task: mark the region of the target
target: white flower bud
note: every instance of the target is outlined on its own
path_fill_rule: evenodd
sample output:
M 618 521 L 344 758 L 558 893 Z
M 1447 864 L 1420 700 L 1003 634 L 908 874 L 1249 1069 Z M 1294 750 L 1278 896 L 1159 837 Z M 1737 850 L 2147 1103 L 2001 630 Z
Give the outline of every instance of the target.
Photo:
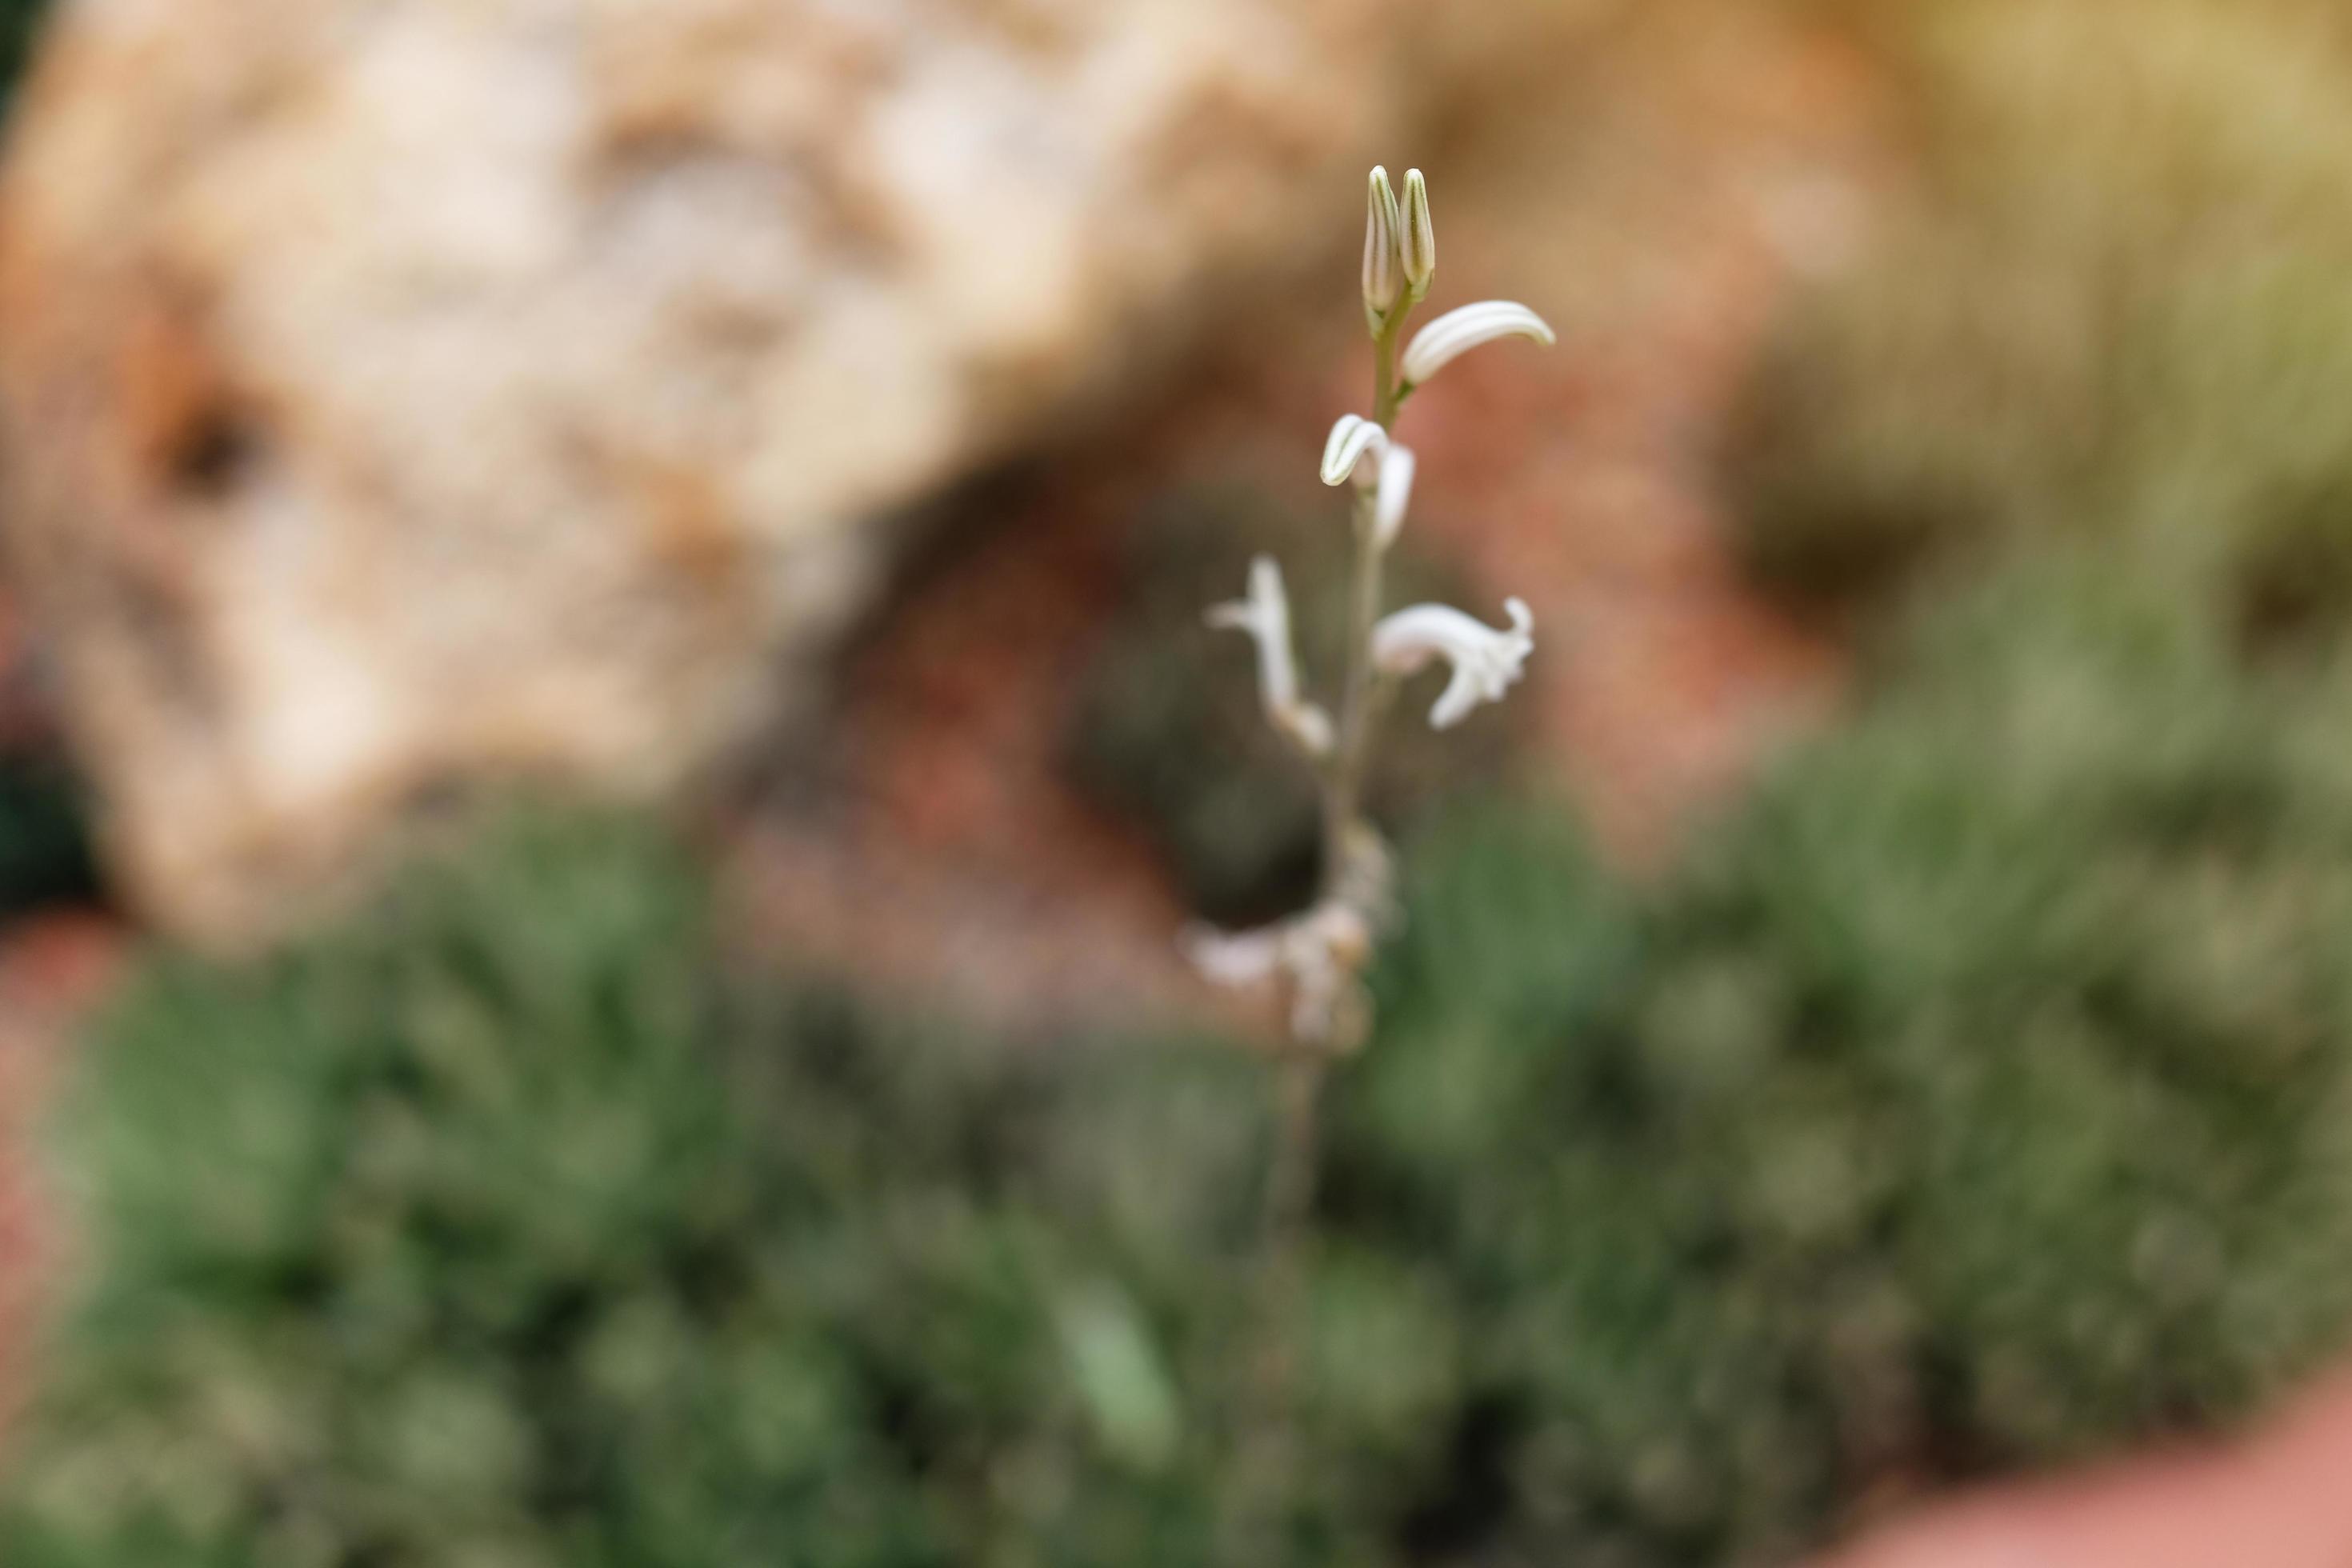
M 1449 363 L 1472 349 L 1507 337 L 1526 337 L 1549 348 L 1557 342 L 1553 331 L 1526 306 L 1506 301 L 1488 301 L 1460 308 L 1431 322 L 1415 335 L 1402 360 L 1402 379 L 1408 389 L 1426 383 Z
M 1426 181 L 1419 168 L 1409 171 L 1402 200 L 1401 255 L 1402 268 L 1412 300 L 1416 302 L 1426 297 L 1436 268 L 1436 244 Z
M 1417 605 L 1392 614 L 1377 625 L 1372 638 L 1372 659 L 1379 671 L 1393 677 L 1409 677 L 1440 657 L 1451 662 L 1454 678 L 1431 712 L 1432 728 L 1443 730 L 1454 726 L 1482 701 L 1499 701 L 1521 675 L 1523 664 L 1533 649 L 1532 615 L 1522 599 L 1511 598 L 1506 604 L 1511 625 L 1508 629 L 1489 627 L 1454 608 L 1432 604 Z
M 1204 617 L 1212 628 L 1241 630 L 1255 639 L 1259 658 L 1261 696 L 1270 723 L 1312 756 L 1328 755 L 1334 742 L 1332 722 L 1320 708 L 1301 700 L 1292 640 L 1289 606 L 1279 565 L 1270 557 L 1260 555 L 1252 562 L 1248 597 L 1212 607 Z
M 1376 166 L 1370 175 L 1366 238 L 1362 269 L 1362 289 L 1368 317 L 1376 332 L 1402 298 L 1405 288 L 1402 249 L 1402 214 L 1397 197 L 1384 168 Z
M 1411 449 L 1392 441 L 1387 447 L 1380 468 L 1374 515 L 1373 547 L 1384 552 L 1391 545 L 1401 531 L 1410 507 L 1416 469 L 1416 458 Z
M 1335 424 L 1327 441 L 1320 471 L 1322 481 L 1328 486 L 1337 486 L 1358 475 L 1360 466 L 1369 454 L 1377 459 L 1388 448 L 1387 436 L 1379 425 L 1351 413 L 1341 416 Z

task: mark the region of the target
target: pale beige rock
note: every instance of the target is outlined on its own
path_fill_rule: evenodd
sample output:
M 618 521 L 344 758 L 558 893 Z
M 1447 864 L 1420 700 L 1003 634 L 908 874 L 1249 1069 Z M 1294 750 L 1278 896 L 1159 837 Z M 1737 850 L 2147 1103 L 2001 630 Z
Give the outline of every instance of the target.
M 1409 133 L 1491 58 L 1594 7 L 1567 0 L 69 0 L 25 103 L 0 194 L 0 500 L 20 580 L 54 646 L 121 868 L 152 912 L 183 933 L 229 941 L 268 931 L 341 880 L 406 804 L 484 777 L 545 773 L 627 793 L 670 788 L 788 707 L 872 591 L 898 511 L 1132 375 L 1237 284 L 1331 254 L 1322 236 L 1349 237 L 1363 163 L 1411 152 Z

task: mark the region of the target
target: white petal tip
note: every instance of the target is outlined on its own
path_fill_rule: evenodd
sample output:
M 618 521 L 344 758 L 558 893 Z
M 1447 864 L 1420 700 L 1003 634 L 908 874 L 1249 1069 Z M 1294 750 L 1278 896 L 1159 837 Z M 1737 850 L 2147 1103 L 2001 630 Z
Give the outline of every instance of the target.
M 1547 347 L 1555 346 L 1558 338 L 1550 326 L 1528 307 L 1510 301 L 1487 301 L 1461 308 L 1439 318 L 1420 331 L 1406 351 L 1402 366 L 1402 380 L 1409 387 L 1424 384 L 1455 358 L 1480 345 L 1507 338 L 1524 338 Z
M 1373 532 L 1375 547 L 1384 551 L 1391 546 L 1401 531 L 1410 509 L 1417 466 L 1416 457 L 1409 447 L 1391 442 L 1382 458 L 1377 486 Z
M 1378 456 L 1386 452 L 1386 437 L 1380 426 L 1355 414 L 1342 416 L 1335 424 L 1327 441 L 1319 474 L 1326 486 L 1339 486 L 1354 477 L 1368 456 Z

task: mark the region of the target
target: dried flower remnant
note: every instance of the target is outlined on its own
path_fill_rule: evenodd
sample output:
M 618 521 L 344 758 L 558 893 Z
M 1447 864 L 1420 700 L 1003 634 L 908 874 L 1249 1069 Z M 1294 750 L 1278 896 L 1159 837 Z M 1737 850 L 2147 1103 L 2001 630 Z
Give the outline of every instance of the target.
M 1360 810 L 1363 782 L 1378 721 L 1399 682 L 1443 658 L 1453 676 L 1429 717 L 1434 729 L 1451 729 L 1483 702 L 1499 701 L 1518 679 L 1534 647 L 1532 616 L 1523 600 L 1507 601 L 1508 626 L 1497 629 L 1446 605 L 1417 605 L 1381 617 L 1382 566 L 1410 512 L 1417 468 L 1414 453 L 1391 435 L 1400 411 L 1415 391 L 1456 357 L 1486 343 L 1517 336 L 1551 345 L 1552 330 L 1527 306 L 1501 300 L 1471 305 L 1438 317 L 1399 353 L 1404 327 L 1435 277 L 1436 241 L 1426 178 L 1417 168 L 1407 173 L 1402 202 L 1383 168 L 1372 169 L 1369 183 L 1361 296 L 1376 357 L 1373 405 L 1370 414 L 1346 413 L 1333 424 L 1319 465 L 1325 485 L 1354 488 L 1354 548 L 1347 663 L 1338 719 L 1306 699 L 1291 641 L 1288 603 L 1279 566 L 1268 556 L 1253 562 L 1246 598 L 1212 609 L 1210 625 L 1246 632 L 1258 643 L 1261 697 L 1269 721 L 1319 773 L 1324 795 L 1324 886 L 1316 904 L 1294 918 L 1244 934 L 1188 931 L 1184 947 L 1206 979 L 1230 987 L 1283 984 L 1289 989 L 1291 1037 L 1311 1078 L 1329 1058 L 1357 1049 L 1368 1036 L 1371 1015 L 1362 979 L 1380 938 L 1394 922 L 1387 850 Z
M 1324 901 L 1286 921 L 1251 931 L 1229 934 L 1206 928 L 1189 929 L 1183 941 L 1187 955 L 1202 974 L 1223 985 L 1251 985 L 1284 977 L 1292 986 L 1291 1030 L 1297 1037 L 1318 1042 L 1327 1040 L 1348 1021 L 1348 1009 L 1361 1000 L 1352 982 L 1353 969 L 1367 958 L 1374 935 L 1362 912 L 1336 901 Z

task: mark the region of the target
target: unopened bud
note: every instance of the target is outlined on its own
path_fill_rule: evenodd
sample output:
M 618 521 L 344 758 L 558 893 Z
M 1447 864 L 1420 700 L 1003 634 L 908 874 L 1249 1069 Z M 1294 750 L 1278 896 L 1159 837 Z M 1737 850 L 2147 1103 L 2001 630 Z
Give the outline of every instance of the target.
M 1436 245 L 1426 181 L 1421 170 L 1415 168 L 1408 173 L 1402 204 L 1401 236 L 1402 265 L 1412 300 L 1417 303 L 1427 295 L 1436 268 Z
M 1376 166 L 1370 173 L 1362 282 L 1368 321 L 1377 333 L 1404 293 L 1401 206 L 1384 167 Z

